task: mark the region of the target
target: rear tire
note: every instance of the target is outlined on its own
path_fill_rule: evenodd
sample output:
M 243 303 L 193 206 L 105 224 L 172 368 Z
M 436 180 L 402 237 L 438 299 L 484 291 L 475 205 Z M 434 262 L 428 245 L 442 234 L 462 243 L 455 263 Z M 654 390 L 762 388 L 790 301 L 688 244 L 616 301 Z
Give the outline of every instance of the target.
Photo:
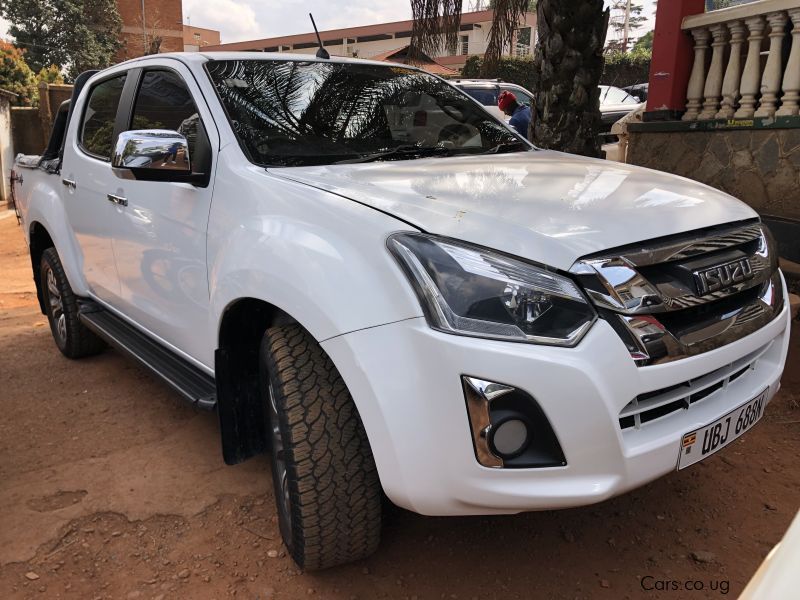
M 78 302 L 70 286 L 55 248 L 50 247 L 43 252 L 40 264 L 40 284 L 44 300 L 45 308 L 53 337 L 59 350 L 68 358 L 75 359 L 97 354 L 105 348 L 104 342 L 82 324 L 78 316 Z
M 351 396 L 333 363 L 309 333 L 297 324 L 269 328 L 263 337 L 260 353 L 261 388 L 269 417 L 268 430 L 272 447 L 271 456 L 272 475 L 281 534 L 288 551 L 300 567 L 309 570 L 323 569 L 364 558 L 376 550 L 380 539 L 382 494 L 376 468 L 364 427 Z

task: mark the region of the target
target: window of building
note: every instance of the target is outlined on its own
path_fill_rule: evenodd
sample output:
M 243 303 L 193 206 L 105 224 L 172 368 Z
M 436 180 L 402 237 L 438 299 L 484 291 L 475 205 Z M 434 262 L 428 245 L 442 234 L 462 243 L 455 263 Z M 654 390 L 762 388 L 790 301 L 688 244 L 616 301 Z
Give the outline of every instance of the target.
M 125 74 L 119 76 L 103 81 L 92 88 L 86 107 L 81 131 L 80 142 L 81 147 L 90 154 L 109 161 L 111 156 L 116 117 L 118 107 L 126 78 Z
M 469 35 L 460 35 L 459 52 L 460 55 L 469 55 Z

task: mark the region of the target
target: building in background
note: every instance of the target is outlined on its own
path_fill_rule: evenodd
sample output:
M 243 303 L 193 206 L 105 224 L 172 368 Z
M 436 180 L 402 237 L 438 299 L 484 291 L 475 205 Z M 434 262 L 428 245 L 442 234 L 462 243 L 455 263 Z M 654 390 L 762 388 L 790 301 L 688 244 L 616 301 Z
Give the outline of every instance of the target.
M 220 31 L 187 25 L 183 25 L 183 50 L 189 52 L 195 52 L 203 50 L 208 46 L 215 46 L 221 44 Z
M 183 24 L 182 0 L 118 0 L 117 4 L 122 21 L 121 43 L 122 47 L 116 57 L 117 62 L 149 54 L 186 51 L 196 51 L 207 46 L 220 44 L 220 31 Z
M 183 51 L 184 45 L 182 0 L 118 0 L 117 4 L 122 21 L 121 41 L 123 45 L 117 55 L 119 61 L 125 60 L 148 54 L 178 51 Z
M 372 59 L 400 49 L 409 44 L 413 21 L 403 21 L 319 32 L 324 45 L 332 55 Z M 430 57 L 437 63 L 456 70 L 462 68 L 469 56 L 485 54 L 493 17 L 492 9 L 463 13 L 458 45 L 454 52 L 444 49 Z M 209 46 L 204 50 L 213 51 L 247 51 L 315 54 L 317 47 L 316 37 L 313 31 L 308 33 Z M 525 18 L 518 31 L 514 48 L 505 53 L 509 55 L 526 56 L 531 54 L 535 45 L 536 15 L 530 12 L 525 14 Z

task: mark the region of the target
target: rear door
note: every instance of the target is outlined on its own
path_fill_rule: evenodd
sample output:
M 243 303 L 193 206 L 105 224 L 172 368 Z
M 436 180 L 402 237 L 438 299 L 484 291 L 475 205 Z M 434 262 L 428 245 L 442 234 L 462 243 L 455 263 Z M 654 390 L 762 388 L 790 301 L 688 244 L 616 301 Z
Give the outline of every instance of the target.
M 65 209 L 78 246 L 82 261 L 81 267 L 91 292 L 101 300 L 113 303 L 119 295 L 120 287 L 113 251 L 112 236 L 117 216 L 115 205 L 107 198 L 119 181 L 112 172 L 110 164 L 117 112 L 127 78 L 127 73 L 116 73 L 92 84 L 88 91 L 82 114 L 78 113 L 74 116 L 78 121 L 69 134 L 62 167 L 62 181 L 65 187 L 63 196 Z
M 209 290 L 206 263 L 206 237 L 213 183 L 211 149 L 218 147 L 217 132 L 199 89 L 191 74 L 185 66 L 176 62 L 174 66 L 145 68 L 141 70 L 125 130 L 162 129 L 177 131 L 187 138 L 192 171 L 207 171 L 209 184 L 203 185 L 181 183 L 117 179 L 114 187 L 128 205 L 119 206 L 115 231 L 114 248 L 120 281 L 120 298 L 114 305 L 139 326 L 186 355 L 207 366 L 213 365 L 213 345 L 200 333 L 208 331 Z M 186 160 L 180 154 L 176 160 Z

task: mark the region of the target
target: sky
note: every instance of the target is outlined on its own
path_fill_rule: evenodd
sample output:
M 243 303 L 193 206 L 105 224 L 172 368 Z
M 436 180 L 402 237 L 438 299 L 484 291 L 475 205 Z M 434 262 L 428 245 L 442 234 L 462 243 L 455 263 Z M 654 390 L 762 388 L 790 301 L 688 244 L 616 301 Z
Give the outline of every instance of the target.
M 305 33 L 311 30 L 307 12 L 312 12 L 320 30 L 333 29 L 410 19 L 411 13 L 409 0 L 183 0 L 184 18 L 193 25 L 220 30 L 223 43 L 278 36 Z M 653 28 L 653 0 L 635 0 L 644 5 L 644 14 L 652 19 L 637 33 L 640 35 Z M 5 37 L 7 24 L 0 18 L 0 37 Z M 464 0 L 465 12 L 472 0 Z

